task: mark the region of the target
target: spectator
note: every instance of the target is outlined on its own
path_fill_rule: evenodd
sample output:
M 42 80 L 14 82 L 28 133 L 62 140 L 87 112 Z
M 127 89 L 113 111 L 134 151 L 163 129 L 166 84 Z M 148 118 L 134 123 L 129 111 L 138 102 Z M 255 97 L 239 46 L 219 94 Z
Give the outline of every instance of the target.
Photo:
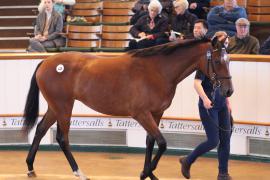
M 260 54 L 263 54 L 270 55 L 270 35 L 266 41 L 265 41 L 260 49 Z
M 196 39 L 205 39 L 206 37 L 206 36 L 208 29 L 208 24 L 206 20 L 202 19 L 199 19 L 195 21 L 193 32 L 193 37 Z
M 135 4 L 133 8 L 132 9 L 133 12 L 135 13 L 143 9 L 144 7 L 143 6 L 147 5 L 147 7 L 150 2 L 150 0 L 138 0 Z
M 202 19 L 197 19 L 194 24 L 193 33 L 191 36 L 186 36 L 185 39 L 199 39 L 197 40 L 207 39 L 206 34 L 208 30 L 208 24 L 206 20 Z M 176 40 L 182 38 L 177 37 L 179 38 L 176 38 Z M 171 40 L 171 37 L 168 38 Z
M 249 33 L 250 22 L 245 18 L 239 18 L 236 22 L 236 28 L 237 32 L 235 36 L 234 36 L 229 39 L 229 45 L 227 49 L 227 52 L 233 54 L 257 54 L 259 53 L 259 49 L 260 47 L 258 39 L 253 36 L 252 37 Z
M 171 28 L 174 31 L 182 34 L 180 38 L 184 38 L 184 36 L 188 36 L 192 35 L 193 27 L 194 29 L 194 24 L 197 19 L 197 16 L 191 13 L 187 10 L 189 6 L 189 4 L 187 0 L 177 0 L 173 3 L 176 14 L 172 19 Z M 175 40 L 175 36 L 170 36 L 170 41 L 174 41 Z
M 210 0 L 188 0 L 189 4 L 189 11 L 194 14 L 199 18 L 202 19 L 206 19 L 208 10 L 209 10 L 210 4 Z
M 63 23 L 62 16 L 57 12 L 53 9 L 53 4 L 54 6 L 53 0 L 42 0 L 42 3 L 44 3 L 44 7 L 42 11 L 39 14 L 36 21 L 36 25 L 34 34 L 35 34 L 34 38 L 31 38 L 29 42 L 30 43 L 28 49 L 29 52 L 46 52 L 46 48 L 60 47 L 64 45 L 65 43 L 65 39 L 58 33 L 61 33 L 63 28 Z
M 140 0 L 136 2 L 134 7 L 132 9 L 133 12 L 135 13 L 130 20 L 130 24 L 132 25 L 136 24 L 136 23 L 140 17 L 141 17 L 147 14 L 148 12 L 148 4 L 151 2 L 148 0 Z
M 138 49 L 145 48 L 161 44 L 168 42 L 168 37 L 165 33 L 168 29 L 168 18 L 165 17 L 160 14 L 162 9 L 162 7 L 159 1 L 157 0 L 152 0 L 149 5 L 148 8 L 148 14 L 144 16 L 141 17 L 137 22 L 130 30 L 131 35 L 135 38 L 139 38 L 139 40 L 132 40 L 130 41 L 128 50 L 133 49 Z
M 224 4 L 220 6 L 217 6 L 211 9 L 207 17 L 207 19 L 209 26 L 209 30 L 207 36 L 211 38 L 217 31 L 224 31 L 230 36 L 234 36 L 236 32 L 236 30 L 235 23 L 237 19 L 242 18 L 247 18 L 247 16 L 246 12 L 244 8 L 237 5 L 237 0 L 224 0 Z
M 63 18 L 64 21 L 67 13 L 66 10 L 66 6 L 71 6 L 75 4 L 77 2 L 74 0 L 53 0 L 54 4 L 54 10 L 61 14 Z M 41 1 L 38 7 L 39 12 L 41 12 L 44 8 L 44 1 Z
M 173 0 L 159 0 L 163 8 L 162 9 L 162 10 L 161 14 L 165 16 L 170 19 L 172 15 L 173 9 Z

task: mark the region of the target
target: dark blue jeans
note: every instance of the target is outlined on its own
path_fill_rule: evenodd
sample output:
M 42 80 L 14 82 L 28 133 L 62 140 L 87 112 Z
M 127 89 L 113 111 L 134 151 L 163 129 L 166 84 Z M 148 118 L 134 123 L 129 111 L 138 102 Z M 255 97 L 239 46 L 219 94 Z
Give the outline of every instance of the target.
M 188 155 L 187 160 L 188 163 L 191 164 L 200 156 L 218 146 L 218 153 L 219 169 L 219 173 L 227 173 L 228 171 L 228 163 L 230 152 L 230 141 L 231 133 L 230 128 L 231 130 L 230 116 L 227 108 L 226 105 L 222 107 L 215 107 L 208 110 L 209 114 L 208 114 L 206 109 L 204 107 L 200 106 L 199 107 L 199 111 L 201 120 L 205 130 L 207 136 L 207 140 L 199 145 Z M 223 130 L 219 129 L 218 126 L 223 129 L 225 130 Z M 210 115 L 211 117 L 208 116 Z

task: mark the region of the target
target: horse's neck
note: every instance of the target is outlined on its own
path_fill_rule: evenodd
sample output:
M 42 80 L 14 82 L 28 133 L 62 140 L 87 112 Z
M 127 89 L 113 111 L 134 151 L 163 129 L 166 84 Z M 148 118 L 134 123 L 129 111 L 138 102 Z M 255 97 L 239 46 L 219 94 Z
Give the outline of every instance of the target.
M 197 69 L 198 66 L 201 60 L 205 53 L 201 46 L 199 47 L 201 48 L 191 48 L 183 50 L 177 50 L 170 55 L 167 56 L 159 59 L 159 60 L 161 71 L 164 75 L 164 77 L 168 79 L 168 81 L 178 83 L 184 79 Z M 193 51 L 196 50 L 196 52 Z

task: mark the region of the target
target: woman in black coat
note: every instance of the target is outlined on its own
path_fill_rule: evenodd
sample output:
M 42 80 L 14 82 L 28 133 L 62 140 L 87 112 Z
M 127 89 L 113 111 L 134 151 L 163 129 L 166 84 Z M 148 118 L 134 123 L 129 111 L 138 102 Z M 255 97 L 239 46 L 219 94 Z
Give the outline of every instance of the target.
M 194 25 L 195 21 L 198 19 L 197 16 L 191 13 L 187 10 L 189 6 L 189 4 L 187 0 L 176 0 L 178 1 L 174 1 L 174 7 L 176 15 L 172 17 L 171 30 L 172 30 L 178 33 L 181 33 L 181 35 L 176 37 L 175 35 L 174 37 L 174 33 L 171 33 L 171 35 L 169 39 L 171 41 L 173 41 L 177 39 L 177 37 L 182 39 L 187 37 L 192 36 Z
M 168 18 L 165 17 L 160 14 L 162 9 L 160 2 L 156 0 L 152 0 L 149 5 L 148 8 L 148 13 L 140 18 L 136 23 L 130 30 L 131 35 L 135 38 L 137 39 L 135 40 L 131 40 L 129 44 L 129 50 L 134 49 L 138 49 L 145 48 L 169 42 L 168 41 L 168 36 L 164 33 L 168 31 Z

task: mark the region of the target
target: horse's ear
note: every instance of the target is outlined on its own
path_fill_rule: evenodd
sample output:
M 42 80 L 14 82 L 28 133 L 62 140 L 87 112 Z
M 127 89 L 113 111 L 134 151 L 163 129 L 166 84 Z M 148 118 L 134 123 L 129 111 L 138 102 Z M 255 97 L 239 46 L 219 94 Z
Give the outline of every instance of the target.
M 217 46 L 218 38 L 217 36 L 214 36 L 211 41 L 212 47 L 216 47 Z

